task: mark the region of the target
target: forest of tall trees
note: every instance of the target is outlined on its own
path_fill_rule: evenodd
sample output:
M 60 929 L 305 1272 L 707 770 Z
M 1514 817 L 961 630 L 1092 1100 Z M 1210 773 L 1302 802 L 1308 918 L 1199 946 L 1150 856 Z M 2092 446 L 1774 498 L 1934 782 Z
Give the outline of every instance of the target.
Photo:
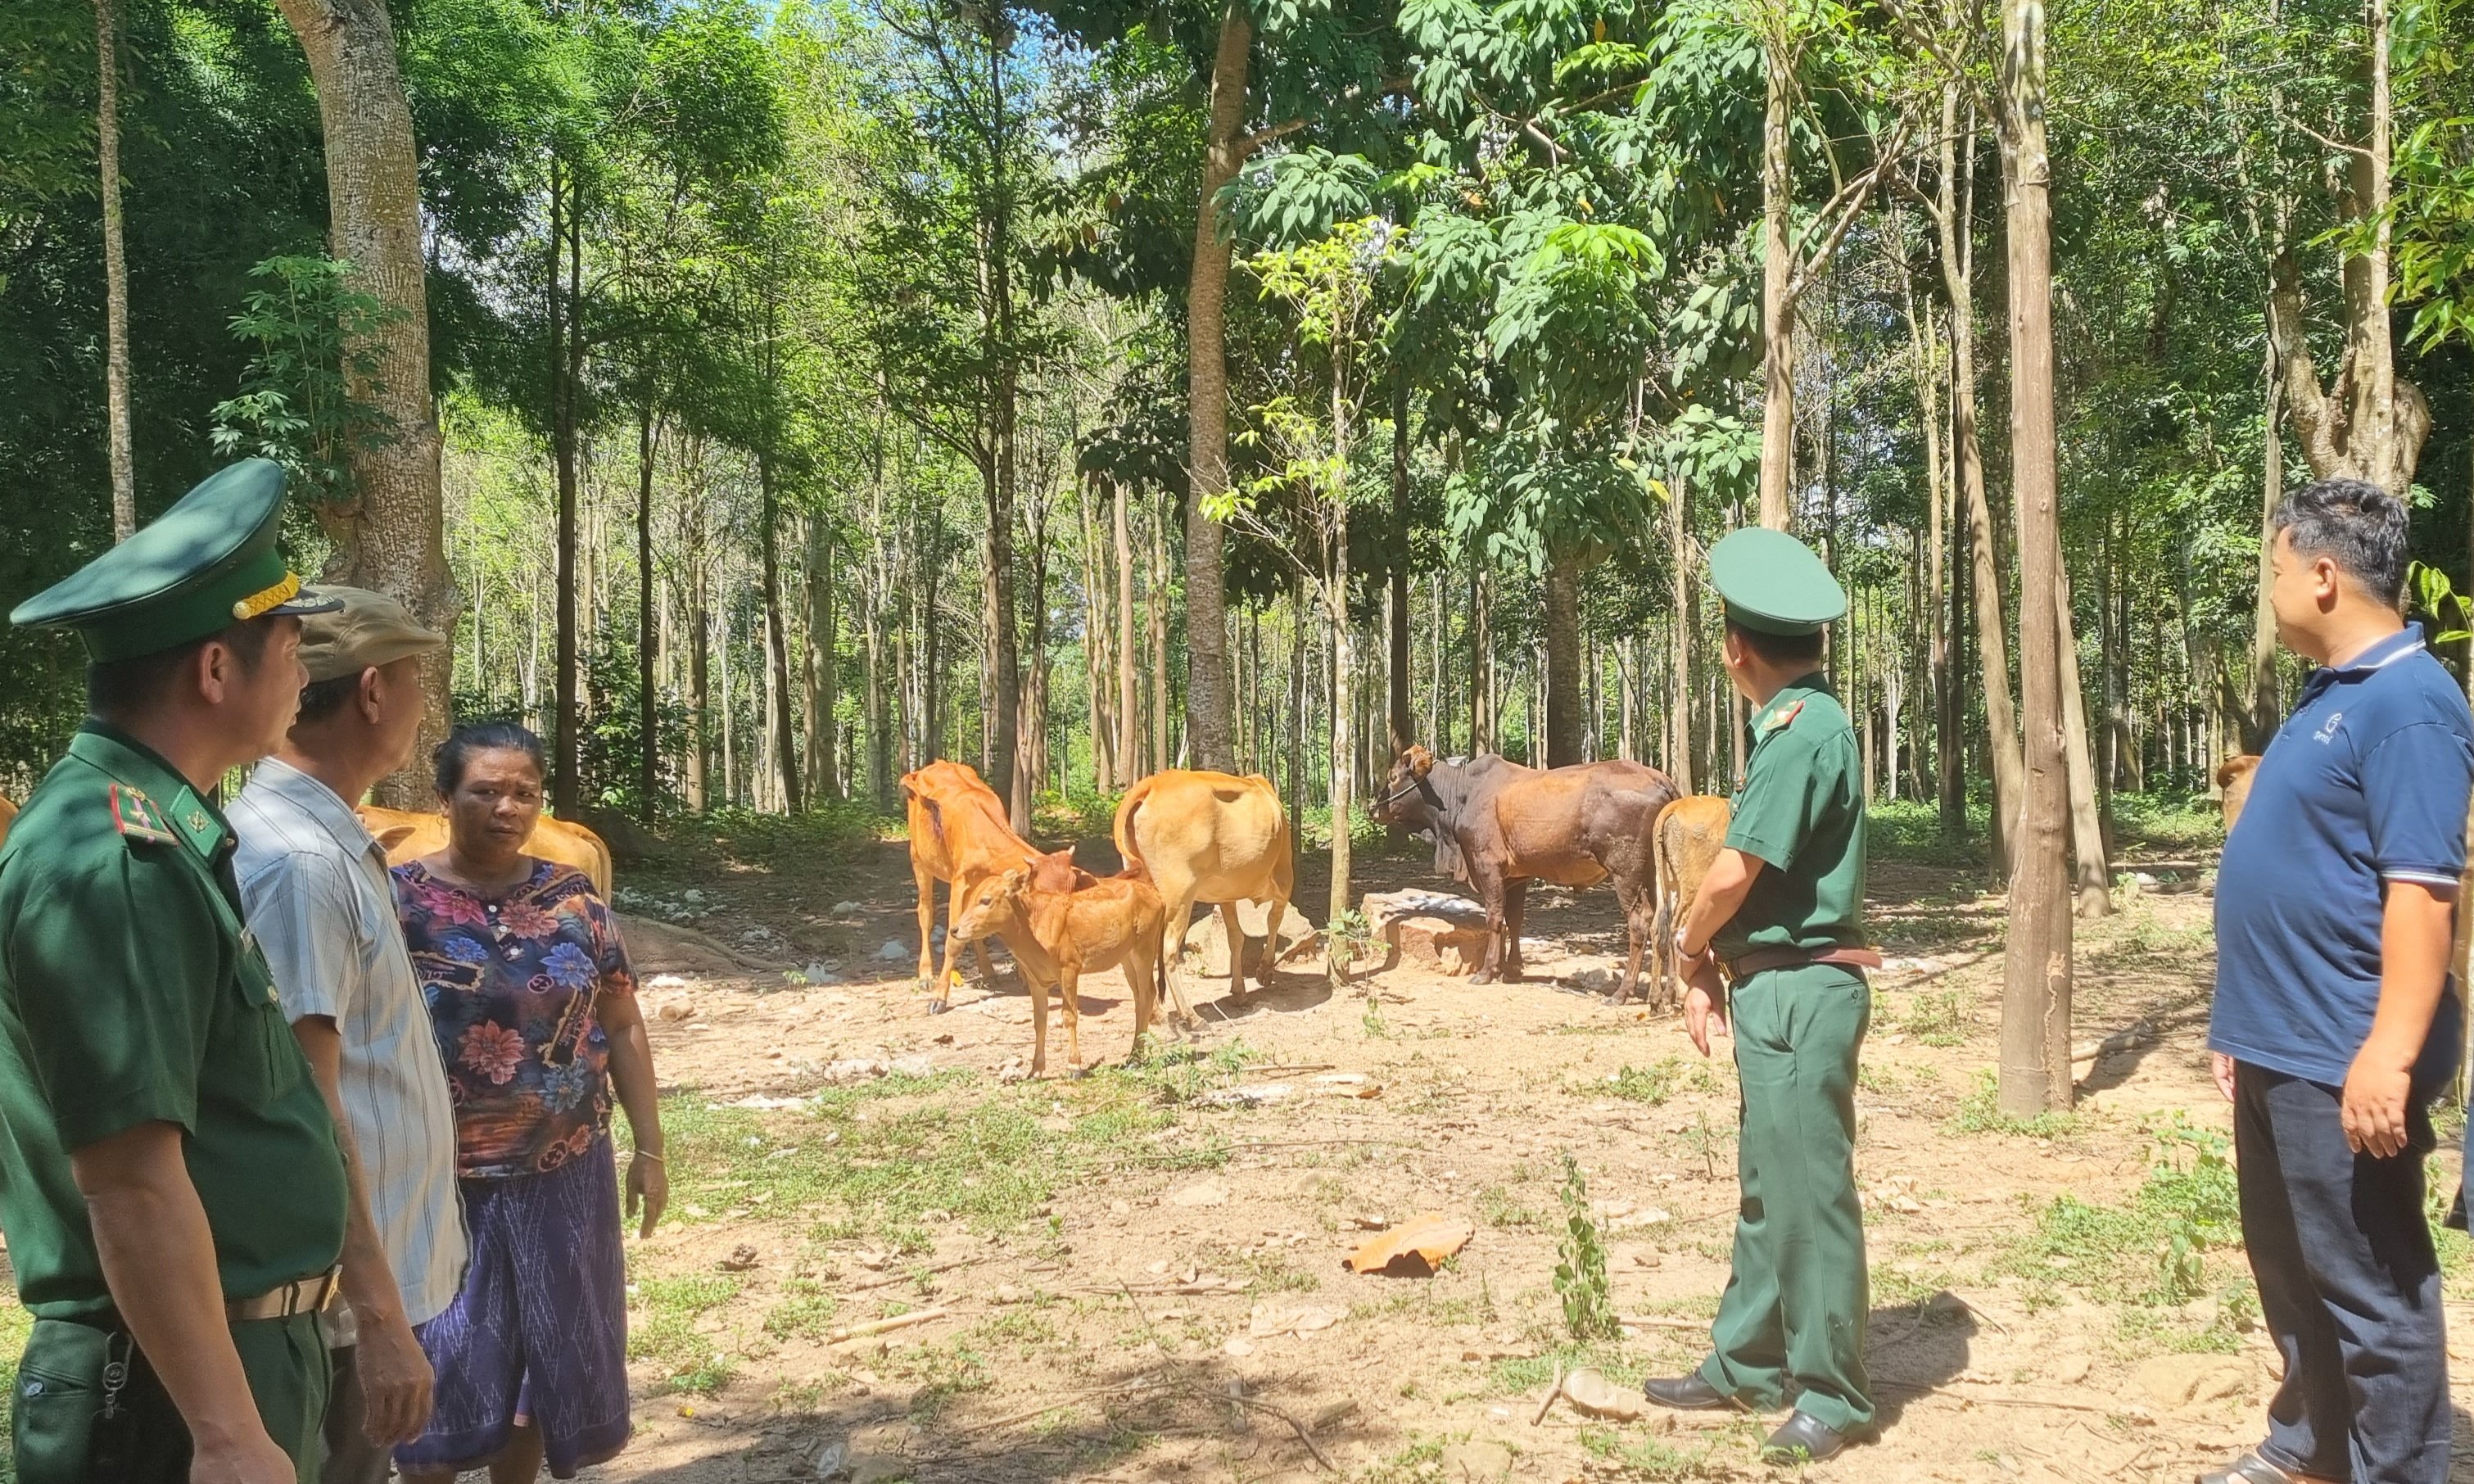
M 2343 473 L 2411 495 L 2419 557 L 2464 587 L 2474 571 L 2474 9 L 2462 0 L 2147 0 L 2103 8 L 1916 0 L 1440 0 L 1015 5 L 912 0 L 18 0 L 0 33 L 0 604 L 42 586 L 113 539 L 116 490 L 142 520 L 221 460 L 265 451 L 297 472 L 301 565 L 398 593 L 456 636 L 438 714 L 519 716 L 553 740 L 555 804 L 660 821 L 728 812 L 890 812 L 900 773 L 940 755 L 977 766 L 1027 829 L 1044 806 L 1084 811 L 1152 769 L 1181 765 L 1268 773 L 1318 849 L 1407 742 L 1548 764 L 1639 758 L 1697 791 L 1727 791 L 1747 747 L 1699 558 L 1735 524 L 1783 525 L 1820 548 L 1853 599 L 1831 651 L 1877 800 L 1933 812 L 2012 881 L 2013 998 L 2067 1002 L 2069 906 L 2103 911 L 2114 797 L 2206 788 L 2218 759 L 2261 744 L 2292 690 L 2261 596 L 2263 514 L 2296 481 Z M 0 791 L 20 795 L 78 719 L 73 644 L 0 634 Z M 2004 1045 L 2004 1104 L 2068 1097 L 2067 1034 Z

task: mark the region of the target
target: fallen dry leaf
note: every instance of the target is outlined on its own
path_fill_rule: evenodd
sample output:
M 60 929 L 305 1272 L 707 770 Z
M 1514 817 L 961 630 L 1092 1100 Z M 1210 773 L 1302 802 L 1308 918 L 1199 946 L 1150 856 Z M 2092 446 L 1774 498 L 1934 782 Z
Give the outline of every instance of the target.
M 1439 1270 L 1443 1262 L 1465 1247 L 1474 1234 L 1471 1225 L 1455 1221 L 1439 1212 L 1423 1212 L 1362 1244 L 1346 1258 L 1346 1265 L 1357 1274 L 1381 1273 L 1393 1276 L 1427 1277 Z
M 1267 1302 L 1254 1305 L 1247 1332 L 1255 1339 L 1287 1334 L 1302 1334 L 1329 1328 L 1341 1318 L 1337 1311 L 1322 1306 L 1279 1304 Z
M 1634 1421 L 1645 1412 L 1645 1399 L 1640 1394 L 1614 1384 L 1594 1369 L 1584 1368 L 1571 1373 L 1564 1379 L 1563 1394 L 1577 1409 L 1589 1416 L 1620 1421 Z

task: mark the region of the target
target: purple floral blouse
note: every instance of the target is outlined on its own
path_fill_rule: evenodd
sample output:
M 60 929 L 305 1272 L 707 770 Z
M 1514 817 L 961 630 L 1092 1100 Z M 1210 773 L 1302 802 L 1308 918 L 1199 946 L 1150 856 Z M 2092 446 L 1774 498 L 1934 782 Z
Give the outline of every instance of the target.
M 612 914 L 581 871 L 545 861 L 524 881 L 493 901 L 432 875 L 417 861 L 393 870 L 404 934 L 446 1063 L 457 1123 L 458 1175 L 468 1179 L 498 1179 L 546 1172 L 588 1151 L 609 1127 L 612 1107 L 607 1037 L 594 1010 L 597 994 L 634 994 L 635 981 Z

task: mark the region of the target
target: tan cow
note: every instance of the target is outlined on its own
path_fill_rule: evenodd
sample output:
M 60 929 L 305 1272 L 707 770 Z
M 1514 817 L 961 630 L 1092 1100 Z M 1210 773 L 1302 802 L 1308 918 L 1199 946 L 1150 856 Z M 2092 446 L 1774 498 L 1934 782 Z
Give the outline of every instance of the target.
M 1653 824 L 1654 888 L 1656 897 L 1654 974 L 1661 993 L 1661 1009 L 1672 1008 L 1681 998 L 1681 985 L 1674 937 L 1702 883 L 1722 848 L 1732 816 L 1730 800 L 1722 796 L 1693 795 L 1673 800 L 1660 811 Z
M 18 811 L 18 807 L 4 795 L 0 795 L 0 843 L 4 843 L 11 824 Z
M 1054 976 L 1068 1041 L 1069 1067 L 1079 1073 L 1079 982 L 1083 974 L 1122 968 L 1134 1003 L 1135 1050 L 1151 1027 L 1167 972 L 1163 945 L 1167 911 L 1159 892 L 1150 883 L 1128 876 L 1095 878 L 1075 868 L 1069 848 L 1039 859 L 1033 865 L 1012 867 L 965 890 L 948 936 L 982 939 L 992 932 L 1005 937 L 1024 965 L 1032 1003 L 1035 1044 L 1031 1070 L 1035 1077 L 1046 1072 L 1047 981 Z M 1019 944 L 1025 938 L 1034 942 L 1046 963 L 1037 969 Z M 1070 884 L 1065 890 L 1052 888 L 1053 881 Z
M 521 853 L 582 870 L 606 903 L 613 885 L 612 855 L 602 839 L 585 825 L 546 815 L 540 816 Z M 384 851 L 390 864 L 400 864 L 444 849 L 448 841 L 447 821 L 441 814 L 403 811 L 365 804 L 355 811 Z
M 2215 779 L 2221 791 L 2220 804 L 2225 831 L 2229 836 L 2245 804 L 2252 779 L 2262 758 L 2256 754 L 2239 754 L 2225 760 L 2216 770 Z
M 1174 970 L 1195 903 L 1219 904 L 1229 947 L 1230 996 L 1245 995 L 1244 935 L 1235 907 L 1239 901 L 1269 903 L 1264 949 L 1257 975 L 1266 985 L 1276 960 L 1283 915 L 1295 889 L 1291 832 L 1273 784 L 1260 774 L 1243 777 L 1220 772 L 1177 769 L 1159 772 L 1136 783 L 1121 800 L 1113 820 L 1113 838 L 1129 870 L 1155 886 L 1167 909 L 1163 943 L 1171 997 L 1182 1023 L 1196 1019 Z
M 921 944 L 918 965 L 919 986 L 929 994 L 931 1013 L 945 1010 L 957 956 L 964 941 L 974 946 L 982 979 L 992 983 L 995 977 L 982 935 L 963 935 L 957 926 L 967 895 L 981 883 L 1010 868 L 1031 866 L 1041 856 L 1010 829 L 1004 805 L 972 766 L 949 760 L 937 760 L 900 778 L 908 816 L 910 856 L 917 891 L 917 916 Z M 935 885 L 948 883 L 947 937 L 940 963 L 932 955 Z M 1029 963 L 1024 962 L 1026 980 L 1035 978 Z

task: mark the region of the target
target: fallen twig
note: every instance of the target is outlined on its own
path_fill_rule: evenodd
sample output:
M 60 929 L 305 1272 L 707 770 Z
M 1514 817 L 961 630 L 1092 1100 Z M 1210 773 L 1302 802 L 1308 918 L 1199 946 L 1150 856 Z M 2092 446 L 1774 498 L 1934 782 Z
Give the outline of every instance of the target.
M 1158 1376 L 1145 1375 L 1128 1382 L 1109 1386 L 1083 1388 L 1052 1394 L 1052 1399 L 1040 1406 L 984 1421 L 953 1430 L 952 1436 L 962 1437 L 1042 1417 L 1062 1407 L 1091 1397 L 1128 1394 L 1156 1389 L 1165 1384 Z
M 945 1306 L 940 1305 L 838 1328 L 829 1333 L 827 1343 L 836 1344 L 893 1331 L 951 1317 L 954 1311 Z
M 942 1263 L 925 1269 L 912 1271 L 850 1286 L 842 1290 L 846 1294 L 869 1291 L 950 1271 L 982 1262 L 985 1258 L 974 1256 Z
M 1712 1321 L 1706 1320 L 1662 1316 L 1618 1316 L 1618 1323 L 1626 1326 L 1697 1332 L 1709 1329 Z
M 1265 1413 L 1289 1425 L 1319 1465 L 1326 1472 L 1338 1472 L 1337 1468 L 1314 1439 L 1309 1428 L 1296 1417 L 1277 1407 L 1238 1395 L 1229 1395 L 1220 1399 L 1241 1407 Z
M 1555 1363 L 1552 1382 L 1545 1398 L 1530 1423 L 1533 1427 L 1540 1425 L 1562 1394 L 1564 1377 L 1563 1363 L 1560 1359 Z

